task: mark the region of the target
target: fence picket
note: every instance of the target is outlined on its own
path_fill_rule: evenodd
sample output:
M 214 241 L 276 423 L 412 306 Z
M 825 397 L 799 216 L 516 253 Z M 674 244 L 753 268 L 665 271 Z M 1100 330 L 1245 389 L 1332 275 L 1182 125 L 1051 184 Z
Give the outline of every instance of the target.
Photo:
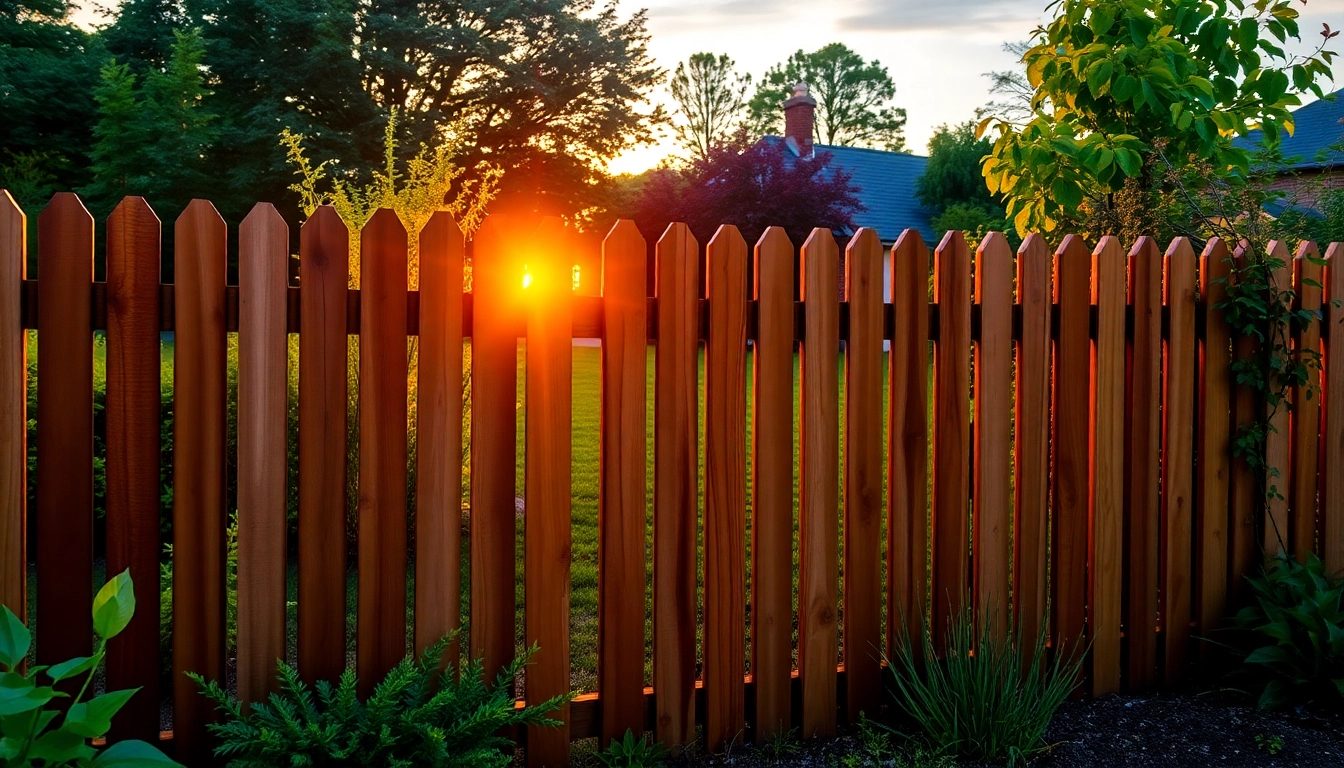
M 934 299 L 939 308 L 939 334 L 934 346 L 932 542 L 933 614 L 932 629 L 935 649 L 942 649 L 950 622 L 964 608 L 969 595 L 968 543 L 970 504 L 970 369 L 971 262 L 968 248 L 961 231 L 950 231 L 934 252 Z
M 286 623 L 285 602 L 287 517 L 286 494 L 287 345 L 286 330 L 286 298 L 288 278 L 288 227 L 272 205 L 259 202 L 239 227 L 238 520 L 238 560 L 248 565 L 238 570 L 238 697 L 245 705 L 263 700 L 277 689 L 275 661 L 285 658 Z
M 450 212 L 438 211 L 430 218 L 419 234 L 420 297 L 417 426 L 415 609 L 414 646 L 417 656 L 445 636 L 461 628 L 461 583 L 463 360 L 462 322 L 464 238 Z M 455 638 L 444 651 L 444 663 L 456 667 L 460 656 L 460 643 Z
M 27 621 L 27 525 L 26 506 L 27 484 L 27 332 L 24 328 L 20 292 L 27 275 L 27 223 L 25 214 L 6 190 L 0 189 L 0 604 L 8 607 L 22 620 Z
M 704 678 L 706 693 L 705 742 L 712 753 L 732 746 L 741 736 L 744 722 L 745 532 L 745 390 L 747 247 L 736 227 L 721 225 L 707 247 L 705 291 L 709 302 L 709 332 L 705 355 L 705 433 L 704 567 L 705 571 Z
M 679 753 L 694 741 L 695 705 L 697 587 L 698 411 L 698 244 L 685 224 L 671 224 L 656 245 L 658 337 L 655 362 L 655 406 L 654 569 L 653 686 L 656 696 L 655 738 Z
M 905 229 L 891 250 L 890 290 L 893 303 L 894 333 L 888 356 L 888 565 L 887 654 L 893 655 L 898 643 L 907 633 L 916 638 L 925 619 L 927 576 L 929 457 L 928 387 L 929 373 L 929 252 L 917 230 Z M 917 652 L 923 645 L 917 642 L 913 645 Z
M 1330 333 L 1328 338 L 1323 366 L 1325 378 L 1322 388 L 1324 399 L 1324 427 L 1322 431 L 1322 468 L 1320 474 L 1323 482 L 1318 533 L 1322 559 L 1328 572 L 1337 573 L 1344 569 L 1344 244 L 1333 243 L 1327 249 L 1325 258 L 1327 262 L 1323 284 L 1326 288 L 1323 309 Z M 1329 390 L 1335 383 L 1340 385 L 1333 394 Z
M 38 251 L 39 295 L 38 344 L 47 353 L 38 355 L 38 465 L 35 524 L 37 529 L 37 605 L 42 607 L 43 631 L 38 635 L 36 656 L 38 665 L 48 665 L 91 653 L 92 621 L 88 606 L 92 603 L 93 513 L 93 341 L 90 316 L 94 222 L 76 195 L 60 192 L 38 216 Z
M 1231 544 L 1230 582 L 1229 589 L 1233 601 L 1242 598 L 1245 593 L 1244 575 L 1253 573 L 1260 543 L 1256 532 L 1263 519 L 1263 499 L 1250 466 L 1242 457 L 1232 460 L 1230 536 Z M 1250 386 L 1235 386 L 1235 373 L 1228 372 L 1233 387 L 1232 404 L 1232 433 L 1234 437 L 1258 418 L 1255 406 L 1255 396 Z M 1234 342 L 1234 360 L 1250 359 L 1256 352 L 1255 341 L 1248 335 L 1239 335 Z M 1244 267 L 1253 256 L 1250 243 L 1243 241 L 1234 250 L 1234 263 L 1237 268 Z
M 1067 234 L 1055 253 L 1055 294 L 1059 309 L 1059 328 L 1054 350 L 1053 435 L 1053 476 L 1051 609 L 1054 647 L 1069 654 L 1083 642 L 1087 585 L 1087 567 L 1090 472 L 1090 355 L 1089 320 L 1091 296 L 1091 253 L 1081 237 Z
M 1174 684 L 1185 676 L 1189 660 L 1192 612 L 1192 522 L 1195 368 L 1195 302 L 1196 264 L 1194 252 L 1187 238 L 1176 238 L 1165 253 L 1165 303 L 1169 316 L 1169 328 L 1163 367 L 1163 427 L 1161 469 L 1162 515 L 1161 570 L 1161 612 L 1164 635 L 1163 647 L 1165 679 L 1168 684 Z
M 1097 306 L 1098 324 L 1092 380 L 1092 434 L 1091 537 L 1088 631 L 1091 648 L 1091 692 L 1094 697 L 1119 690 L 1121 681 L 1121 619 L 1123 607 L 1125 340 L 1127 278 L 1125 250 L 1118 239 L 1104 236 L 1094 251 L 1092 301 Z
M 836 725 L 837 693 L 837 586 L 839 418 L 837 361 L 839 350 L 838 262 L 838 248 L 829 230 L 814 229 L 801 249 L 802 297 L 808 307 L 800 356 L 801 379 L 800 448 L 800 535 L 798 660 L 802 695 L 801 725 L 803 738 L 834 736 Z
M 473 237 L 473 293 L 470 550 L 471 618 L 469 625 L 471 654 L 483 660 L 485 678 L 492 681 L 513 658 L 516 635 L 516 444 L 518 299 L 522 278 L 522 266 L 517 256 L 521 248 L 521 229 L 529 225 L 528 220 L 495 214 L 487 217 Z
M 1230 255 L 1225 243 L 1219 238 L 1212 238 L 1201 255 L 1200 276 L 1205 332 L 1199 349 L 1198 414 L 1196 489 L 1196 573 L 1197 630 L 1200 637 L 1209 638 L 1225 616 L 1228 591 L 1229 505 L 1231 419 L 1230 362 L 1231 330 L 1220 307 L 1226 299 L 1226 281 L 1230 273 Z M 1201 642 L 1200 663 L 1206 663 L 1213 648 L 1209 642 Z
M 755 294 L 758 322 L 753 357 L 752 533 L 751 670 L 755 686 L 754 741 L 758 743 L 788 733 L 791 725 L 793 510 L 793 273 L 794 247 L 782 228 L 768 227 L 755 246 Z
M 1134 311 L 1134 331 L 1131 343 L 1126 410 L 1128 415 L 1126 471 L 1127 475 L 1128 583 L 1128 603 L 1126 630 L 1129 659 L 1127 684 L 1131 690 L 1147 688 L 1156 680 L 1156 625 L 1158 604 L 1160 503 L 1159 496 L 1161 365 L 1161 254 L 1152 238 L 1142 237 L 1133 246 L 1129 255 L 1129 301 Z
M 571 282 L 568 233 L 558 218 L 545 217 L 531 234 L 526 252 L 538 256 L 527 264 L 532 281 L 523 300 L 526 305 L 526 475 L 525 508 L 525 633 L 527 646 L 538 648 L 526 671 L 526 701 L 534 704 L 569 692 L 570 684 L 571 423 L 572 345 Z M 535 768 L 569 766 L 569 703 L 565 703 L 551 715 L 562 723 L 558 726 L 529 726 L 527 733 L 527 763 Z
M 1292 490 L 1291 460 L 1292 446 L 1289 417 L 1290 402 L 1285 401 L 1277 406 L 1265 405 L 1268 428 L 1264 442 L 1268 497 L 1262 543 L 1263 554 L 1267 557 L 1292 551 L 1289 500 Z M 1290 290 L 1292 286 L 1292 259 L 1284 241 L 1270 241 L 1267 257 L 1280 265 L 1272 270 L 1271 279 L 1276 291 L 1286 306 L 1290 300 Z
M 1014 579 L 1013 602 L 1016 630 L 1021 633 L 1024 651 L 1035 647 L 1046 618 L 1049 561 L 1048 557 L 1051 363 L 1052 258 L 1045 240 L 1038 234 L 1029 234 L 1018 250 L 1017 277 L 1017 302 L 1022 318 L 1021 337 L 1017 344 L 1016 381 L 1015 492 L 1013 570 Z
M 848 720 L 857 723 L 862 712 L 875 717 L 881 697 L 881 534 L 883 490 L 882 420 L 873 416 L 882 410 L 883 290 L 882 279 L 882 246 L 876 230 L 860 227 L 847 246 L 845 260 L 849 329 L 844 358 L 845 373 L 844 568 L 844 653 Z
M 223 684 L 225 672 L 225 555 L 226 339 L 224 316 L 227 226 L 211 203 L 194 199 L 175 223 L 175 308 L 173 508 L 173 618 L 174 741 L 177 759 L 189 765 L 209 761 L 212 744 L 204 726 L 217 716 L 211 703 L 197 693 L 196 684 L 184 674 L 190 671 Z
M 111 576 L 130 568 L 137 604 L 152 606 L 159 601 L 160 509 L 160 339 L 159 335 L 160 221 L 142 197 L 126 197 L 107 220 L 107 322 L 105 415 L 106 479 L 105 507 L 107 572 Z M 159 733 L 159 615 L 149 610 L 136 612 L 125 630 L 107 645 L 107 684 L 110 690 L 141 688 L 114 717 L 113 739 L 133 738 L 154 742 Z
M 991 628 L 999 639 L 1009 637 L 1009 568 L 1012 555 L 1010 481 L 1011 412 L 1013 343 L 1012 316 L 1014 267 L 1012 250 L 1003 233 L 993 233 L 985 237 L 976 252 L 975 279 L 975 300 L 981 307 L 979 340 L 974 344 L 974 475 L 973 565 L 975 600 L 978 620 Z
M 1306 385 L 1294 387 L 1291 393 L 1291 476 L 1288 495 L 1291 507 L 1292 551 L 1299 562 L 1305 562 L 1308 554 L 1321 552 L 1317 544 L 1317 502 L 1320 432 L 1320 371 L 1312 364 L 1307 364 Z M 1320 314 L 1322 307 L 1322 270 L 1319 251 L 1314 242 L 1302 242 L 1292 262 L 1296 310 Z M 1303 326 L 1294 328 L 1293 345 L 1303 360 L 1308 360 L 1307 355 L 1321 352 L 1321 325 L 1314 319 Z
M 332 206 L 319 206 L 301 227 L 299 271 L 301 289 L 299 359 L 298 639 L 297 648 L 300 674 L 308 683 L 339 678 L 346 665 L 346 523 L 348 376 L 347 303 L 349 232 Z
M 647 361 L 646 242 L 631 220 L 619 220 L 602 243 L 602 278 L 603 314 L 599 521 L 598 691 L 603 702 L 601 740 L 604 745 L 630 731 L 643 732 L 645 585 L 647 402 Z
M 405 229 L 395 211 L 380 207 L 361 231 L 359 454 L 357 672 L 362 693 L 367 696 L 388 671 L 406 654 L 406 597 L 407 377 L 406 330 L 408 237 Z

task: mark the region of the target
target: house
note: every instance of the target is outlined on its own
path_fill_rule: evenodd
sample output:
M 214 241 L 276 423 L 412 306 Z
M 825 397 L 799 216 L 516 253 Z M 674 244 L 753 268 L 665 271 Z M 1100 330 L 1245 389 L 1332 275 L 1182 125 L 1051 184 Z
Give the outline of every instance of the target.
M 916 192 L 916 181 L 924 174 L 928 161 L 927 157 L 907 153 L 857 147 L 814 144 L 815 99 L 811 97 L 805 84 L 798 83 L 791 97 L 782 104 L 785 117 L 785 136 L 764 136 L 763 142 L 782 142 L 794 157 L 807 157 L 819 152 L 831 153 L 833 166 L 849 172 L 858 191 L 856 195 L 866 210 L 853 216 L 856 226 L 872 228 L 877 232 L 887 252 L 884 256 L 884 292 L 886 301 L 890 301 L 890 247 L 906 228 L 919 231 L 929 249 L 936 246 L 940 237 L 933 229 L 930 213 L 919 201 Z M 840 232 L 839 236 L 848 236 L 853 232 Z M 843 263 L 840 276 L 843 282 Z
M 1293 112 L 1295 123 L 1293 135 L 1283 138 L 1281 146 L 1285 164 L 1270 187 L 1287 193 L 1285 203 L 1313 209 L 1324 191 L 1344 188 L 1344 97 L 1344 89 L 1331 94 L 1335 98 L 1318 100 L 1299 108 Z M 1263 143 L 1263 131 L 1253 131 L 1244 138 L 1237 141 L 1237 145 L 1247 148 L 1257 148 Z

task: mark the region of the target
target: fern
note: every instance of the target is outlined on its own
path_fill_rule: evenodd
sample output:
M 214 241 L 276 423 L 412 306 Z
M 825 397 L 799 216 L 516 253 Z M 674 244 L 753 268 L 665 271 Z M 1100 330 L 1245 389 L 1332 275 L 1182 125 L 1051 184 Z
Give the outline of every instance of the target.
M 366 701 L 358 699 L 355 674 L 348 669 L 334 685 L 326 680 L 311 686 L 303 681 L 294 667 L 279 663 L 280 690 L 263 703 L 254 704 L 246 714 L 218 682 L 192 675 L 204 695 L 224 714 L 224 720 L 209 727 L 220 742 L 215 751 L 232 768 L 489 768 L 503 768 L 511 762 L 512 742 L 497 735 L 505 727 L 559 725 L 548 716 L 570 698 L 565 695 L 523 708 L 515 707 L 510 685 L 530 656 L 530 651 L 503 670 L 493 684 L 487 684 L 480 660 L 469 661 L 457 676 L 452 670 L 440 671 L 440 661 L 452 635 L 429 647 L 420 659 L 406 658 L 386 675 Z

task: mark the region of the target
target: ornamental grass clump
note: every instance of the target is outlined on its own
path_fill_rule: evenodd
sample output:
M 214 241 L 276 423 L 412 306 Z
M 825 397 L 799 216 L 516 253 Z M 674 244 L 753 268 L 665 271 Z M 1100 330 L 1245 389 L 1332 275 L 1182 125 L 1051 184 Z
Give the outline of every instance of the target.
M 954 618 L 947 629 L 945 651 L 936 653 L 931 632 L 926 623 L 921 626 L 922 655 L 918 653 L 908 631 L 888 665 L 894 677 L 893 690 L 898 707 L 925 731 L 929 738 L 946 753 L 977 760 L 1024 764 L 1030 756 L 1044 750 L 1043 734 L 1056 710 L 1079 683 L 1083 654 L 1079 647 L 1050 654 L 1045 645 L 1045 631 L 1024 658 L 1020 631 L 1000 638 L 990 622 L 982 622 L 978 631 L 968 609 Z
M 354 671 L 347 669 L 336 684 L 323 680 L 310 688 L 291 665 L 279 663 L 280 691 L 271 695 L 266 703 L 253 703 L 246 713 L 218 682 L 191 675 L 203 692 L 225 716 L 224 721 L 208 726 L 220 742 L 214 752 L 231 768 L 286 768 L 308 766 L 327 768 L 502 768 L 512 762 L 513 743 L 498 734 L 505 727 L 560 725 L 548 716 L 570 698 L 561 696 L 523 708 L 515 707 L 511 684 L 531 654 L 525 654 L 503 670 L 493 684 L 487 683 L 479 659 L 464 664 L 459 676 L 451 667 L 441 671 L 441 661 L 452 635 L 426 650 L 421 659 L 406 658 L 391 670 L 366 701 L 359 699 Z

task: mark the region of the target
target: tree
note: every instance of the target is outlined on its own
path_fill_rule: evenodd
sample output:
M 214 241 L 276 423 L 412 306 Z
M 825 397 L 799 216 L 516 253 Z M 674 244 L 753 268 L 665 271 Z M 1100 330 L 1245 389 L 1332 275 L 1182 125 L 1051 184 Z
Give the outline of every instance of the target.
M 748 106 L 752 128 L 758 135 L 780 134 L 784 125 L 780 104 L 790 96 L 794 85 L 800 82 L 808 84 L 811 94 L 818 102 L 815 115 L 819 143 L 831 145 L 880 147 L 892 151 L 904 151 L 905 110 L 891 105 L 896 88 L 886 69 L 876 60 L 869 62 L 843 44 L 831 43 L 809 54 L 799 49 L 785 62 L 772 68 L 762 77 Z
M 1032 101 L 1034 89 L 1029 82 L 1023 69 L 1017 67 L 1007 70 L 986 72 L 984 76 L 990 80 L 990 93 L 996 98 L 986 104 L 983 110 L 984 114 L 997 117 L 1008 122 L 1025 122 L 1032 114 Z M 1001 49 L 1006 53 L 1013 55 L 1017 64 L 1021 64 L 1024 54 L 1033 47 L 1030 41 L 1003 42 Z
M 716 148 L 730 140 L 737 128 L 745 106 L 745 93 L 751 81 L 750 76 L 739 76 L 734 67 L 734 61 L 725 54 L 718 55 L 703 52 L 694 54 L 685 62 L 679 63 L 670 84 L 672 96 L 677 103 L 680 120 L 673 125 L 677 138 L 693 159 L 706 160 Z
M 713 150 L 706 160 L 693 160 L 683 169 L 662 168 L 650 174 L 635 204 L 632 217 L 647 239 L 656 240 L 670 222 L 685 222 L 702 245 L 707 242 L 721 224 L 735 224 L 749 243 L 755 242 L 768 226 L 782 226 L 796 245 L 801 245 L 815 226 L 843 232 L 854 228 L 853 215 L 865 210 L 856 196 L 858 190 L 847 171 L 831 166 L 831 154 L 819 151 L 812 157 L 795 157 L 778 141 L 747 142 L 745 133 L 739 133 L 733 142 Z
M 125 0 L 118 9 L 114 22 L 100 32 L 100 37 L 106 49 L 119 63 L 126 64 L 133 74 L 142 77 L 152 70 L 162 70 L 169 65 L 175 40 L 175 32 L 188 26 L 186 16 L 179 0 Z
M 991 146 L 987 139 L 977 137 L 975 123 L 968 122 L 954 126 L 941 125 L 936 129 L 928 144 L 929 157 L 925 172 L 916 182 L 916 195 L 923 206 L 939 214 L 952 203 L 969 203 L 984 206 L 1001 204 L 991 193 L 980 170 L 981 161 L 989 154 Z
M 1194 180 L 1181 170 L 1201 166 L 1214 175 L 1201 183 L 1246 188 L 1252 173 L 1252 150 L 1234 145 L 1233 139 L 1261 126 L 1270 145 L 1293 126 L 1290 110 L 1308 92 L 1324 96 L 1319 80 L 1329 76 L 1333 54 L 1322 46 L 1308 56 L 1291 57 L 1279 45 L 1301 39 L 1292 0 L 1174 0 L 1138 3 L 1109 0 L 1060 0 L 1055 16 L 1025 56 L 1035 118 L 1020 126 L 991 116 L 979 128 L 998 132 L 992 151 L 982 168 L 991 190 L 1004 195 L 1017 229 L 1054 229 L 1066 222 L 1094 234 L 1157 234 L 1155 216 L 1176 230 L 1199 234 L 1177 215 L 1161 216 L 1161 198 Z M 1220 216 L 1199 216 L 1194 229 L 1215 225 Z M 1325 42 L 1335 35 L 1326 26 Z

